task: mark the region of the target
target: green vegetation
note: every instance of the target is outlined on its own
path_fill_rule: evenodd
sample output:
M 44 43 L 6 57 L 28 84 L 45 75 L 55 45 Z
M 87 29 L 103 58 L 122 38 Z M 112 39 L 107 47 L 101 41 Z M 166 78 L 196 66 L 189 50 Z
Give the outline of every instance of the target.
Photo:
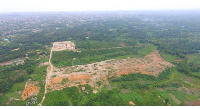
M 134 47 L 118 48 L 106 49 L 98 50 L 100 49 L 94 50 L 84 50 L 79 53 L 79 52 L 68 51 L 54 52 L 53 51 L 52 63 L 57 67 L 69 66 L 76 65 L 82 65 L 97 62 L 106 60 L 111 59 L 120 59 L 128 57 L 141 57 L 146 55 L 156 49 L 156 46 L 149 44 L 148 44 L 141 47 Z M 61 59 L 63 60 L 60 60 Z
M 121 59 L 129 57 L 142 57 L 157 49 L 164 59 L 174 64 L 175 66 L 164 71 L 157 77 L 148 75 L 136 74 L 124 75 L 119 78 L 110 78 L 109 83 L 113 89 L 109 90 L 105 87 L 96 94 L 93 94 L 90 86 L 86 85 L 86 91 L 80 90 L 82 86 L 66 88 L 62 90 L 47 93 L 46 98 L 43 105 L 110 105 L 128 105 L 129 101 L 133 101 L 137 105 L 185 105 L 186 102 L 192 101 L 200 99 L 200 84 L 200 56 L 199 52 L 200 48 L 200 33 L 199 29 L 200 27 L 199 14 L 182 14 L 178 12 L 172 13 L 170 14 L 166 12 L 160 13 L 154 13 L 150 12 L 147 14 L 142 12 L 138 14 L 131 12 L 110 12 L 105 14 L 101 12 L 97 14 L 79 13 L 68 13 L 66 14 L 50 13 L 35 15 L 30 14 L 8 15 L 2 15 L 6 18 L 1 20 L 0 26 L 2 30 L 0 33 L 0 63 L 13 60 L 19 58 L 26 58 L 24 65 L 16 65 L 0 66 L 0 105 L 25 105 L 30 98 L 22 102 L 20 92 L 22 92 L 26 83 L 29 79 L 39 82 L 40 92 L 37 96 L 38 98 L 38 103 L 41 101 L 44 93 L 44 83 L 46 76 L 46 72 L 47 66 L 39 66 L 40 63 L 47 62 L 49 57 L 50 49 L 52 46 L 52 42 L 69 40 L 75 42 L 77 50 L 82 52 L 65 51 L 53 52 L 52 62 L 56 67 L 60 67 L 77 65 L 81 65 L 112 59 Z M 63 84 L 69 80 L 64 79 L 61 83 Z M 7 42 L 2 40 L 5 38 L 10 40 Z M 20 99 L 21 100 L 13 100 L 10 98 Z M 33 33 L 33 29 L 39 30 Z M 15 48 L 19 48 L 19 50 L 14 50 Z M 100 81 L 97 85 L 101 85 Z M 17 20 L 10 20 L 12 19 L 19 19 Z
M 37 96 L 38 101 L 41 101 L 43 96 L 44 88 L 44 81 L 46 77 L 46 66 L 43 66 L 39 67 L 39 59 L 38 61 L 31 58 L 26 60 L 25 61 L 24 65 L 16 65 L 4 66 L 0 66 L 0 71 L 1 69 L 0 75 L 1 73 L 0 80 L 0 93 L 3 93 L 3 95 L 0 95 L 1 99 L 3 100 L 1 105 L 26 105 L 26 101 L 22 101 L 21 99 L 21 95 L 24 89 L 26 82 L 30 79 L 33 81 L 37 81 L 39 82 L 40 92 L 38 96 Z M 8 101 L 10 100 L 5 98 L 11 98 L 20 99 L 18 100 L 14 100 Z M 9 104 L 5 104 L 8 103 L 9 101 Z M 36 53 L 34 56 L 35 57 Z
M 81 105 L 96 106 L 109 105 L 107 106 L 120 105 L 118 106 L 128 105 L 128 103 L 122 101 L 122 99 L 116 94 L 120 92 L 116 90 L 110 91 L 106 91 L 106 90 L 101 92 L 97 94 L 93 94 L 91 90 L 92 90 L 90 86 L 86 86 L 86 91 L 81 91 L 83 92 L 79 93 L 78 89 L 75 87 L 66 88 L 60 91 L 54 91 L 50 93 L 49 92 L 46 96 L 46 98 L 43 104 L 44 105 L 56 105 L 60 106 L 65 105 L 74 105 L 72 106 Z
M 53 56 L 52 61 L 53 65 L 57 66 L 58 67 L 65 66 L 78 65 L 82 65 L 106 60 L 116 58 L 120 56 L 130 55 L 133 54 L 137 54 L 138 48 L 131 47 L 129 48 L 124 48 L 104 50 L 86 50 L 79 53 L 77 52 L 67 51 L 57 52 L 53 52 Z M 64 61 L 60 61 L 61 58 Z M 72 59 L 75 58 L 75 60 Z

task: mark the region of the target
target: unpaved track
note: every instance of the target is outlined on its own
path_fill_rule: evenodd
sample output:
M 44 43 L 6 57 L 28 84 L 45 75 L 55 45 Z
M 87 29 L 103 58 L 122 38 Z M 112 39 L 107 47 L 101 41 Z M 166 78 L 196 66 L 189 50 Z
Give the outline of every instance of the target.
M 45 99 L 45 98 L 47 91 L 48 80 L 51 78 L 51 75 L 54 70 L 54 67 L 51 62 L 52 54 L 52 48 L 51 48 L 49 60 L 49 65 L 47 69 L 47 74 L 45 82 L 45 90 L 44 95 L 42 101 L 37 105 L 42 106 L 42 104 Z M 49 69 L 50 69 L 50 70 L 49 71 Z

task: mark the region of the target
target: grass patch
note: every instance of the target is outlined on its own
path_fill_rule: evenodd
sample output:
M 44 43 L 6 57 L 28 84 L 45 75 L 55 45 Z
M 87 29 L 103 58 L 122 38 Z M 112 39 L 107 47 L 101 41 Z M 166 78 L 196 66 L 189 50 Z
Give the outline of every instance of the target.
M 189 100 L 193 101 L 198 100 L 198 98 L 192 95 L 188 95 L 186 96 L 190 99 Z
M 75 87 L 69 87 L 71 88 L 66 88 L 62 90 L 58 91 L 54 91 L 46 94 L 46 97 L 44 102 L 43 103 L 44 107 L 45 105 L 52 106 L 67 106 L 71 105 L 69 101 L 69 99 L 72 103 L 72 105 L 78 105 L 78 102 L 80 102 L 82 97 L 77 88 Z
M 177 58 L 178 60 L 178 57 L 174 55 L 171 55 L 167 53 L 161 51 L 159 52 L 164 59 L 169 62 L 174 63 Z
M 0 106 L 6 106 L 6 102 L 10 99 L 5 95 L 0 95 L 0 99 L 1 103 L 0 101 Z
M 192 63 L 191 62 L 196 64 L 200 64 L 200 53 L 196 54 L 190 54 L 187 56 L 188 62 L 188 63 Z
M 25 81 L 21 83 L 15 83 L 10 90 L 13 91 L 23 91 L 26 83 L 26 81 Z
M 176 98 L 180 100 L 182 102 L 184 102 L 188 100 L 187 95 L 176 90 L 169 90 L 167 92 L 171 93 L 170 92 L 175 96 L 176 96 Z
M 106 60 L 113 59 L 120 59 L 130 57 L 140 57 L 144 56 L 148 54 L 157 48 L 157 47 L 151 44 L 148 44 L 144 46 L 146 47 L 134 47 L 118 48 L 108 49 L 90 50 L 84 50 L 81 52 L 80 53 L 71 51 L 65 51 L 53 52 L 52 62 L 56 67 L 60 67 L 76 65 L 83 65 L 92 63 Z M 73 60 L 73 58 L 76 58 L 76 60 Z
M 145 47 L 144 47 L 139 51 L 139 55 L 142 56 L 144 56 L 152 52 L 152 51 L 157 49 L 157 46 L 156 46 L 152 44 L 146 44 Z

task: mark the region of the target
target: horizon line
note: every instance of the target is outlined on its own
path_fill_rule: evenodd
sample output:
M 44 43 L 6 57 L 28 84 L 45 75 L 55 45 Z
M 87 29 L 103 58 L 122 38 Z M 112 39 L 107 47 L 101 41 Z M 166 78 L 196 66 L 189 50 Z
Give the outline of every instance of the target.
M 145 12 L 152 11 L 158 11 L 156 12 L 163 11 L 200 11 L 200 7 L 199 9 L 134 9 L 120 10 L 78 10 L 74 11 L 76 10 L 72 11 L 74 10 L 70 11 L 20 11 L 6 12 L 0 12 L 0 14 L 5 14 L 20 13 L 47 13 L 62 12 L 114 12 L 119 11 L 117 12 L 122 11 L 133 11 L 137 12 L 141 11 L 142 12 L 147 11 Z

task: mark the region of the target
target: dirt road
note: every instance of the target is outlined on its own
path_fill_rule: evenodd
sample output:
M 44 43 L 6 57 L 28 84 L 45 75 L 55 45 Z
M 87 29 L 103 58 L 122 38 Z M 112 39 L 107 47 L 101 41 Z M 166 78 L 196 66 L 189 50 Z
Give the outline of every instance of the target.
M 45 90 L 44 95 L 42 100 L 38 105 L 38 106 L 42 106 L 42 104 L 45 99 L 45 98 L 47 91 L 48 80 L 50 80 L 53 70 L 54 72 L 54 67 L 51 62 L 52 54 L 52 48 L 51 48 L 49 60 L 49 65 L 47 69 L 47 74 L 45 82 Z

